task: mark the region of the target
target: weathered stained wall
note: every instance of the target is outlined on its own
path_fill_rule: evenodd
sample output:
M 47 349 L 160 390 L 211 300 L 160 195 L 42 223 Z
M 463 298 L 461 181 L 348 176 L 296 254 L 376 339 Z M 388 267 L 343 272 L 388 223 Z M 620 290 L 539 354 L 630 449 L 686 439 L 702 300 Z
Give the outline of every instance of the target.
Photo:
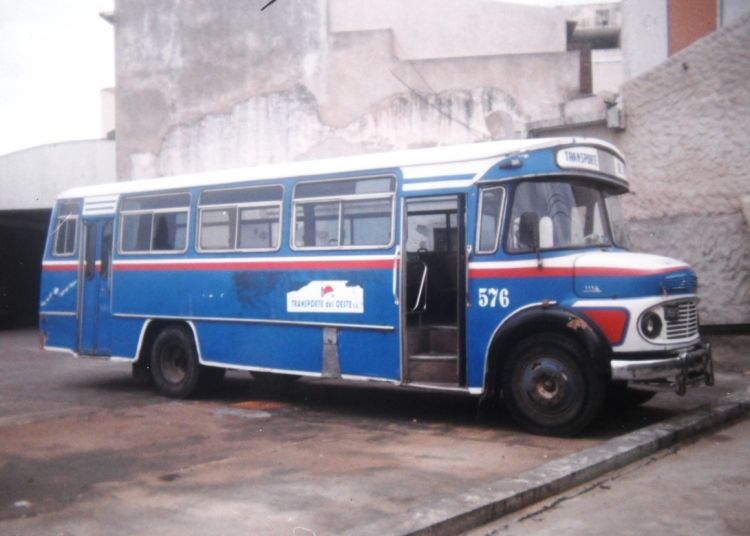
M 628 173 L 634 193 L 625 204 L 626 214 L 633 222 L 633 236 L 638 249 L 683 259 L 697 268 L 703 301 L 701 308 L 702 322 L 709 324 L 750 323 L 750 222 L 743 208 L 743 199 L 750 194 L 750 54 L 750 15 L 710 35 L 675 55 L 656 68 L 625 84 L 622 88 L 628 129 L 616 135 L 614 140 L 628 158 Z
M 386 11 L 374 18 L 376 3 L 350 0 L 278 1 L 261 13 L 259 7 L 229 0 L 208 3 L 197 0 L 168 0 L 157 3 L 141 0 L 116 0 L 117 100 L 117 178 L 128 179 L 393 149 L 463 143 L 506 137 L 524 137 L 526 122 L 559 114 L 559 104 L 578 93 L 578 53 L 565 51 L 565 22 L 561 10 L 528 7 L 543 14 L 543 27 L 551 31 L 527 42 L 533 45 L 525 54 L 504 54 L 507 44 L 518 40 L 529 20 L 524 8 L 479 0 L 462 1 L 460 21 L 444 11 L 457 3 L 445 0 L 389 1 L 399 18 Z M 478 28 L 495 28 L 496 39 L 472 39 Z
M 220 0 L 209 2 L 198 0 L 117 0 L 115 4 L 117 152 L 117 178 L 131 179 L 130 166 L 131 155 L 159 154 L 164 137 L 178 125 L 187 125 L 210 114 L 228 113 L 239 103 L 266 93 L 283 91 L 302 81 L 316 68 L 324 39 L 325 0 L 277 2 L 263 13 L 255 3 Z

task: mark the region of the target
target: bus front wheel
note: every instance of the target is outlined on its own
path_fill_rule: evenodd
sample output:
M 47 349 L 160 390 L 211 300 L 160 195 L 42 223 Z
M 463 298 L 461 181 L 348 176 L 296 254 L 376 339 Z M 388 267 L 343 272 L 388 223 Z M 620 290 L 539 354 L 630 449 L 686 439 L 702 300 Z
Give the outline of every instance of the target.
M 155 385 L 162 394 L 174 398 L 186 398 L 196 393 L 200 382 L 201 369 L 192 333 L 186 326 L 168 326 L 158 335 L 152 347 L 151 364 L 151 371 Z
M 593 368 L 585 351 L 575 339 L 554 333 L 546 333 L 525 339 L 515 346 L 503 367 L 502 386 L 506 407 L 515 420 L 532 433 L 543 435 L 566 436 L 575 435 L 591 423 L 601 410 L 606 394 L 606 382 Z

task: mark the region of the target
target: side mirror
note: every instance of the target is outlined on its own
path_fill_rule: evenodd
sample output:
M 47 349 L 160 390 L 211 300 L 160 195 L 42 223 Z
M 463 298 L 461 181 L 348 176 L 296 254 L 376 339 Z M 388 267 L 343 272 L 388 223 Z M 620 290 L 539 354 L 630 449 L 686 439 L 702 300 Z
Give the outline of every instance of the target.
M 526 212 L 521 215 L 519 225 L 519 246 L 537 251 L 539 248 L 539 215 L 534 212 Z

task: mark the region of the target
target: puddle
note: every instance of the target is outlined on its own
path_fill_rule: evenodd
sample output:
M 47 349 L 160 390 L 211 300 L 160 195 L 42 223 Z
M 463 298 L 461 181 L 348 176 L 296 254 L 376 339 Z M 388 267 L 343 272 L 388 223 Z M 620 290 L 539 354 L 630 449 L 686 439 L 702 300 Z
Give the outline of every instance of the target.
M 277 409 L 288 406 L 288 404 L 280 402 L 257 400 L 233 404 L 232 407 L 241 409 L 252 410 L 268 410 Z
M 211 412 L 218 417 L 224 417 L 226 416 L 247 419 L 266 419 L 271 417 L 270 413 L 263 411 L 231 407 L 229 408 L 220 408 Z

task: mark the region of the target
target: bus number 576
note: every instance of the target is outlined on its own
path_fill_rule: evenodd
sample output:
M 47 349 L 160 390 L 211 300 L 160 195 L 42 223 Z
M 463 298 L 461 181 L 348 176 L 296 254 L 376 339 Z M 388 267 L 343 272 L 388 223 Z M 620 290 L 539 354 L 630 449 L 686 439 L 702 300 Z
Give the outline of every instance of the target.
M 510 303 L 508 289 L 488 288 L 479 288 L 479 307 L 489 307 L 494 308 L 498 305 L 503 308 L 507 308 Z

